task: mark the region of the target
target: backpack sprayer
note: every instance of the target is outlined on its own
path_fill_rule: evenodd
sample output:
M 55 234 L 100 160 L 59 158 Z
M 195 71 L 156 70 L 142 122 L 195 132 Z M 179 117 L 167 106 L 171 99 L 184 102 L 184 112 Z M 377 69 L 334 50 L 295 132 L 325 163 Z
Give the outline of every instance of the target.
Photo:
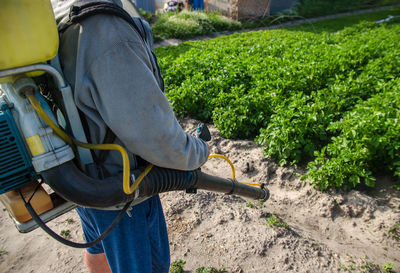
M 0 7 L 0 35 L 2 39 L 0 46 L 0 192 L 0 198 L 20 232 L 28 232 L 39 226 L 55 238 L 73 247 L 88 247 L 96 244 L 108 234 L 129 207 L 159 193 L 178 190 L 185 190 L 190 193 L 195 193 L 199 189 L 239 195 L 264 201 L 269 198 L 269 191 L 262 185 L 236 182 L 233 164 L 222 155 L 213 155 L 210 157 L 221 157 L 228 161 L 232 168 L 232 179 L 226 179 L 204 173 L 200 169 L 191 171 L 183 171 L 167 169 L 151 165 L 143 168 L 130 171 L 129 159 L 124 148 L 115 144 L 88 144 L 82 126 L 78 112 L 74 103 L 71 88 L 65 81 L 61 71 L 45 63 L 57 56 L 58 46 L 58 33 L 51 5 L 48 0 L 3 0 Z M 53 233 L 43 224 L 74 208 L 77 205 L 99 209 L 117 206 L 123 207 L 120 214 L 107 231 L 95 241 L 88 244 L 79 244 L 67 241 Z M 84 173 L 85 165 L 92 160 L 88 149 L 111 150 L 120 150 L 123 162 L 123 174 L 102 179 L 94 179 Z M 44 73 L 51 76 L 62 99 L 65 116 L 58 112 L 54 113 L 45 98 L 41 93 L 34 79 Z M 198 127 L 197 134 L 203 139 L 210 136 L 207 127 Z M 49 193 L 42 186 L 42 182 L 46 184 L 55 192 Z

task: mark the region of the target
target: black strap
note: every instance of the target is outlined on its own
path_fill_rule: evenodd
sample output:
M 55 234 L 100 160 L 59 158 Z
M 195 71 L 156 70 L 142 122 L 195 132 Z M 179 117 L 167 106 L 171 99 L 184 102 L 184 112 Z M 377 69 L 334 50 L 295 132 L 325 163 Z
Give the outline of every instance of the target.
M 127 21 L 130 25 L 134 27 L 139 34 L 142 40 L 145 41 L 146 39 L 144 34 L 139 28 L 136 23 L 129 14 L 122 8 L 117 5 L 112 3 L 102 2 L 92 2 L 83 4 L 78 2 L 71 7 L 69 15 L 69 19 L 64 25 L 59 28 L 59 33 L 63 32 L 69 27 L 91 16 L 98 14 L 107 14 L 117 16 Z
M 93 151 L 95 150 L 90 150 L 94 161 L 99 168 L 101 173 L 96 173 L 98 177 L 104 178 L 110 176 L 110 173 L 104 167 L 104 163 L 108 154 L 109 154 L 110 150 L 100 150 L 99 155 L 98 155 Z M 87 137 L 90 142 L 92 140 L 91 139 L 89 127 L 87 119 L 85 115 L 80 111 L 79 112 L 79 113 L 84 131 L 84 132 Z M 116 136 L 114 132 L 108 127 L 107 126 L 105 136 L 102 142 L 103 144 L 110 143 L 114 143 Z M 95 175 L 95 173 L 92 174 Z
M 112 143 L 115 141 L 116 137 L 115 133 L 108 127 L 107 127 L 105 136 L 103 142 L 104 143 Z M 97 161 L 94 162 L 98 163 L 96 164 L 103 165 L 110 150 L 101 150 L 98 157 L 97 156 Z
M 118 214 L 113 221 L 105 231 L 97 238 L 90 242 L 86 243 L 78 243 L 70 241 L 62 237 L 49 228 L 37 214 L 30 203 L 30 201 L 26 201 L 20 190 L 18 190 L 20 196 L 23 201 L 25 206 L 32 218 L 38 225 L 40 227 L 47 233 L 52 237 L 58 241 L 68 246 L 76 248 L 89 248 L 94 246 L 101 242 L 105 238 L 109 235 L 109 234 L 124 216 L 125 212 L 127 212 L 133 201 L 129 201 Z
M 88 18 L 91 16 L 99 14 L 105 14 L 117 16 L 123 19 L 129 23 L 139 34 L 139 35 L 144 42 L 146 41 L 145 30 L 143 25 L 138 26 L 138 23 L 122 8 L 117 5 L 112 3 L 102 2 L 93 2 L 87 3 L 77 2 L 71 7 L 68 21 L 64 25 L 59 28 L 60 33 L 64 32 L 67 28 Z M 92 152 L 92 155 L 95 162 L 99 167 L 102 167 L 109 152 L 109 150 L 101 150 L 98 156 L 96 153 Z M 107 127 L 107 131 L 102 143 L 113 143 L 117 137 L 111 129 Z M 81 114 L 81 118 L 85 133 L 90 140 L 90 135 L 88 123 L 85 116 Z M 137 21 L 141 23 L 139 19 Z

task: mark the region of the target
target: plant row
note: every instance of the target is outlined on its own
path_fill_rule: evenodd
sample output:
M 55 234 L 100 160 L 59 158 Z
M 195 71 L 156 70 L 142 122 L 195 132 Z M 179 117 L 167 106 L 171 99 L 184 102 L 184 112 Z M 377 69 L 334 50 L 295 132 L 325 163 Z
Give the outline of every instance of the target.
M 372 174 L 384 171 L 392 174 L 400 179 L 400 79 L 385 83 L 382 92 L 373 96 L 369 99 L 361 102 L 355 106 L 353 110 L 347 112 L 340 121 L 333 122 L 328 126 L 327 130 L 336 136 L 331 138 L 331 142 L 320 150 L 315 152 L 316 159 L 308 164 L 309 172 L 304 178 L 309 178 L 321 189 L 325 189 L 329 186 L 336 187 L 341 187 L 349 189 L 358 185 L 361 181 L 368 186 L 373 187 L 375 184 L 375 178 Z

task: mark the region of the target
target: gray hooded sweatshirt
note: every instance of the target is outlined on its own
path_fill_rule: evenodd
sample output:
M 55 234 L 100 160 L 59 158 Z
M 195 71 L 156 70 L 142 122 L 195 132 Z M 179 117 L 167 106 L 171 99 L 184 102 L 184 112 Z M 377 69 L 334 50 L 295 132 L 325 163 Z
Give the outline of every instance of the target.
M 207 160 L 208 150 L 207 145 L 201 140 L 190 135 L 182 130 L 166 97 L 160 88 L 161 80 L 157 75 L 153 57 L 148 52 L 148 46 L 141 39 L 139 33 L 128 23 L 119 17 L 100 14 L 88 18 L 81 22 L 70 27 L 61 35 L 59 55 L 65 77 L 73 89 L 75 102 L 80 111 L 86 116 L 92 143 L 102 143 L 108 126 L 117 137 L 114 143 L 120 144 L 130 151 L 131 167 L 135 166 L 135 154 L 153 164 L 162 167 L 183 170 L 192 170 L 198 168 Z M 69 7 L 77 0 L 52 0 L 53 8 L 58 23 L 68 15 Z M 116 174 L 122 170 L 122 161 L 119 152 L 111 151 L 105 162 L 106 169 L 112 174 Z M 112 0 L 111 1 L 121 6 L 120 0 Z

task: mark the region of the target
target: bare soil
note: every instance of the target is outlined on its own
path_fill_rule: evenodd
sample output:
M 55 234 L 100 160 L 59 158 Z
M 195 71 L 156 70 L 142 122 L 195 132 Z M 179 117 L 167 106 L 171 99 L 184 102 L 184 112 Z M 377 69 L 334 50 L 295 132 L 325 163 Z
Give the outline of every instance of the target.
M 186 261 L 185 270 L 192 273 L 202 266 L 207 267 L 224 268 L 228 272 L 400 272 L 400 227 L 395 225 L 400 225 L 400 192 L 393 189 L 393 183 L 389 177 L 379 177 L 375 190 L 361 189 L 345 192 L 321 192 L 314 189 L 305 181 L 300 181 L 303 168 L 293 169 L 280 167 L 263 157 L 262 150 L 251 140 L 228 140 L 219 136 L 217 130 L 210 125 L 212 153 L 224 154 L 232 161 L 236 168 L 237 181 L 260 183 L 266 183 L 271 193 L 270 199 L 264 203 L 236 196 L 200 191 L 196 194 L 187 194 L 183 192 L 170 192 L 161 195 L 168 226 L 172 261 L 181 260 Z M 27 234 L 19 234 L 5 210 L 0 207 L 0 272 L 29 272 L 87 272 L 82 259 L 83 250 L 75 249 L 60 244 L 39 229 Z M 54 220 L 50 225 L 58 233 L 68 230 L 72 240 L 83 241 L 78 216 L 72 211 Z M 204 172 L 225 177 L 231 177 L 231 169 L 224 160 L 215 158 L 209 160 L 202 168 Z M 188 119 L 184 119 L 181 126 L 187 131 L 194 131 L 198 121 Z M 388 266 L 394 270 L 388 271 Z

